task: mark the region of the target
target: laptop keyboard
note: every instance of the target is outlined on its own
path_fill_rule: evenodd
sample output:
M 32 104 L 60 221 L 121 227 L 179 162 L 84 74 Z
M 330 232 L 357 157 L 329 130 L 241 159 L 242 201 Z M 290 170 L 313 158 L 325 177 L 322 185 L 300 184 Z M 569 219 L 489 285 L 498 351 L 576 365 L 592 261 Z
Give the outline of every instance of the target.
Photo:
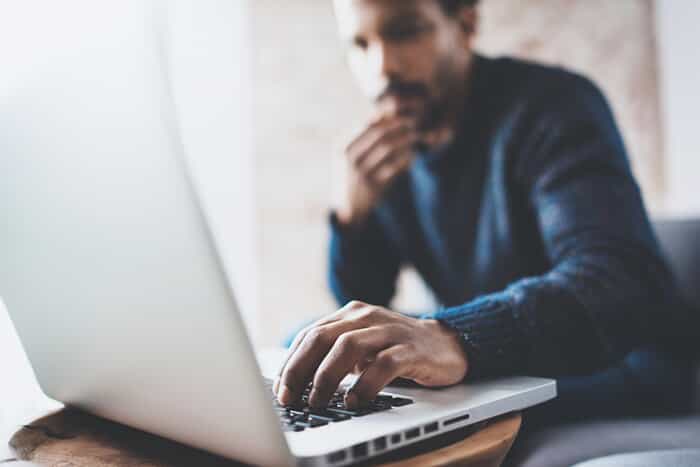
M 361 417 L 407 405 L 412 404 L 414 400 L 403 397 L 398 397 L 383 393 L 379 393 L 375 399 L 368 404 L 358 409 L 348 409 L 344 403 L 344 394 L 339 391 L 334 394 L 326 408 L 313 408 L 308 405 L 308 398 L 310 387 L 306 389 L 299 404 L 291 406 L 282 406 L 277 400 L 272 390 L 273 381 L 266 378 L 265 383 L 272 396 L 273 406 L 279 417 L 282 429 L 286 432 L 299 432 L 309 428 L 314 428 L 348 420 L 355 417 Z

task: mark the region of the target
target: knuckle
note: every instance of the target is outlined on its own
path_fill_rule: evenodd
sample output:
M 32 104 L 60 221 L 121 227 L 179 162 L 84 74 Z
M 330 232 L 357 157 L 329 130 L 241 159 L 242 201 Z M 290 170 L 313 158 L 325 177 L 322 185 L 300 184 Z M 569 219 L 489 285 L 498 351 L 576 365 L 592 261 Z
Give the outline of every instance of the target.
M 403 328 L 400 324 L 394 322 L 390 322 L 382 327 L 383 332 L 385 337 L 390 340 L 403 340 L 404 335 Z
M 311 347 L 322 345 L 325 343 L 327 339 L 324 331 L 321 328 L 317 327 L 310 330 L 306 335 L 306 339 Z
M 353 300 L 349 302 L 348 302 L 346 306 L 349 309 L 357 309 L 365 306 L 367 305 L 363 302 L 358 300 Z
M 347 333 L 343 334 L 338 338 L 337 343 L 338 348 L 341 355 L 346 355 L 352 353 L 356 350 L 358 345 L 357 340 L 352 334 Z
M 377 180 L 383 183 L 391 179 L 395 171 L 393 167 L 389 166 L 387 166 L 378 171 L 376 176 Z
M 377 307 L 370 307 L 367 312 L 367 316 L 372 319 L 382 317 L 383 313 L 381 309 Z
M 403 344 L 403 347 L 406 352 L 412 355 L 415 355 L 418 351 L 418 347 L 413 342 L 409 341 Z
M 384 142 L 377 144 L 376 150 L 381 157 L 384 157 L 392 152 L 393 148 L 392 146 L 385 142 Z
M 392 371 L 398 367 L 399 363 L 398 358 L 393 354 L 382 354 L 376 359 L 375 364 L 384 372 Z
M 367 307 L 359 313 L 359 318 L 364 321 L 377 321 L 383 314 L 381 309 L 377 307 Z

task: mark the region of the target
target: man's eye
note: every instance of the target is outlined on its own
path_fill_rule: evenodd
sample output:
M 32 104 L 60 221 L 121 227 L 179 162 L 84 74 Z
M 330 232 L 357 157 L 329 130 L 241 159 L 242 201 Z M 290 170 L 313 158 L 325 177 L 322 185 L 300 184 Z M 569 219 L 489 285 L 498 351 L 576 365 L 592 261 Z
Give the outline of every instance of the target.
M 353 41 L 352 45 L 357 48 L 364 50 L 368 47 L 368 44 L 366 40 L 361 38 L 355 38 Z

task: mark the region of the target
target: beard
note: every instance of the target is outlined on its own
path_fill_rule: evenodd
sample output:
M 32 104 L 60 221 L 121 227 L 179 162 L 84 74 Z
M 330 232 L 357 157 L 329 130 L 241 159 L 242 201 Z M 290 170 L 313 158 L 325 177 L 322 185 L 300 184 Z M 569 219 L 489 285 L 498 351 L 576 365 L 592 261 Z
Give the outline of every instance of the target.
M 436 99 L 427 102 L 424 109 L 418 117 L 418 129 L 425 132 L 434 130 L 443 127 L 446 123 L 449 112 L 448 109 L 447 99 Z
M 440 58 L 435 66 L 432 78 L 428 82 L 410 81 L 397 77 L 390 80 L 384 89 L 376 97 L 375 102 L 380 109 L 385 109 L 387 113 L 414 119 L 419 130 L 424 131 L 435 130 L 454 123 L 452 119 L 456 107 L 460 107 L 461 103 L 454 102 L 455 98 L 460 98 L 463 94 L 462 89 L 465 85 L 460 78 L 459 68 L 449 56 Z
M 445 57 L 437 63 L 433 79 L 431 98 L 426 100 L 424 109 L 419 119 L 419 128 L 424 131 L 435 130 L 454 123 L 451 120 L 455 106 L 454 99 L 462 95 L 461 88 L 465 83 L 459 82 L 456 66 L 449 58 Z

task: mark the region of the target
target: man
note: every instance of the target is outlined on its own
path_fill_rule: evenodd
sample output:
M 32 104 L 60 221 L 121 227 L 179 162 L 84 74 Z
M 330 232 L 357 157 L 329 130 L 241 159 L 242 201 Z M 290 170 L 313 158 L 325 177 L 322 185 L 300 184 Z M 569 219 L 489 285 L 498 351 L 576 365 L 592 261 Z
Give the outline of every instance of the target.
M 656 349 L 671 337 L 680 318 L 675 315 L 673 282 L 659 252 L 615 122 L 604 98 L 594 85 L 576 74 L 510 59 L 487 59 L 471 51 L 477 24 L 476 0 L 335 0 L 335 7 L 341 35 L 347 44 L 350 65 L 366 95 L 376 103 L 376 115 L 348 145 L 344 156 L 348 170 L 345 197 L 331 216 L 330 283 L 338 303 L 347 305 L 302 330 L 295 338 L 274 390 L 283 404 L 293 404 L 311 382 L 310 405 L 324 406 L 347 373 L 359 373 L 359 379 L 345 397 L 351 408 L 372 399 L 388 382 L 400 377 L 427 386 L 444 386 L 479 377 L 519 373 L 560 377 L 559 417 L 592 412 L 635 412 L 647 407 L 678 408 L 687 404 L 686 384 L 687 368 Z M 443 306 L 420 320 L 386 309 L 394 294 L 398 270 L 407 263 L 415 267 Z

